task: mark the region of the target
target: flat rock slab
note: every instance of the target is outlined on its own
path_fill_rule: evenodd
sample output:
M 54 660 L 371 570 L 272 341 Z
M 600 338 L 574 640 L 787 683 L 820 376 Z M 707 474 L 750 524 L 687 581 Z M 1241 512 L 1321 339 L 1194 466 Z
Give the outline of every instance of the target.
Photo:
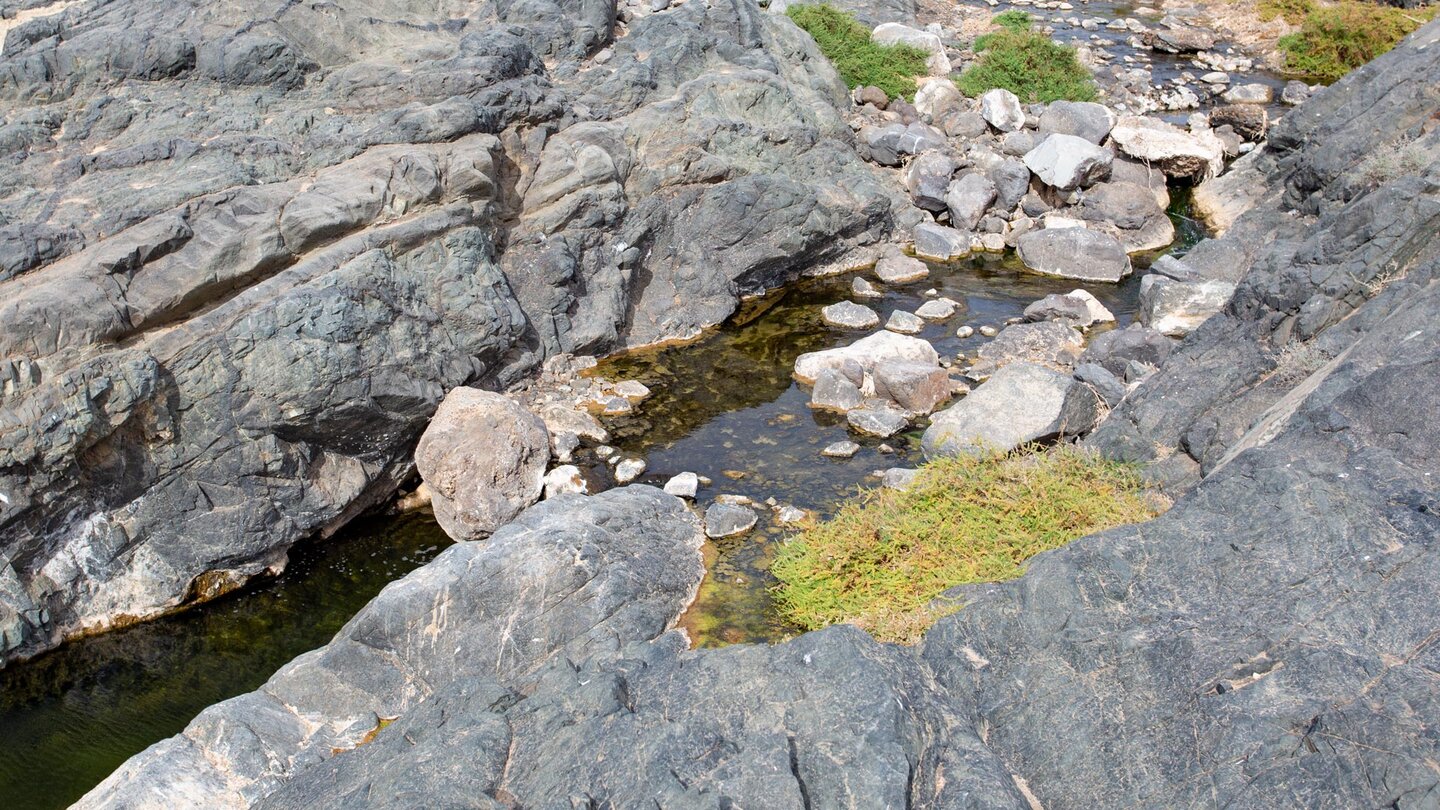
M 851 428 L 861 433 L 887 439 L 901 432 L 909 426 L 910 418 L 906 412 L 894 408 L 884 407 L 864 407 L 847 412 L 847 422 Z
M 1017 249 L 1020 259 L 1028 269 L 1041 274 L 1086 281 L 1117 283 L 1132 271 L 1132 265 L 1123 245 L 1115 237 L 1087 228 L 1047 228 L 1022 234 L 1017 241 Z
M 877 263 L 875 269 L 876 276 L 883 282 L 889 284 L 904 284 L 921 280 L 929 276 L 928 267 L 921 261 L 911 257 L 900 255 L 892 255 L 881 258 Z
M 828 325 L 847 329 L 864 330 L 873 328 L 879 324 L 880 320 L 878 315 L 872 308 L 853 302 L 846 301 L 822 307 L 822 320 Z

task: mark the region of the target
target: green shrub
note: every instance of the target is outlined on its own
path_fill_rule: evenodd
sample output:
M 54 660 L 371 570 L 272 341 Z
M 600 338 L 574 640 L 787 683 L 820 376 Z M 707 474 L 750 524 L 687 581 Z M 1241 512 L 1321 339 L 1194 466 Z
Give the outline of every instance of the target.
M 907 492 L 877 489 L 845 504 L 831 521 L 812 525 L 781 548 L 770 570 L 780 582 L 774 589 L 775 602 L 786 619 L 805 629 L 851 621 L 885 641 L 914 641 L 935 618 L 960 606 L 936 607 L 933 602 L 943 591 L 960 584 L 1008 579 L 1020 575 L 1031 556 L 1065 544 L 1078 537 L 1121 524 L 1150 519 L 1156 511 L 1136 470 L 1067 447 L 1040 453 L 942 459 L 926 464 Z
M 1353 0 L 1343 0 L 1337 4 L 1313 8 L 1304 18 L 1299 32 L 1280 38 L 1277 44 L 1283 55 L 1283 66 L 1286 72 L 1314 80 L 1330 82 L 1392 49 L 1404 37 L 1435 16 L 1437 8 L 1410 11 Z
M 814 38 L 821 51 L 832 63 L 842 78 L 851 89 L 859 86 L 872 85 L 881 89 L 890 97 L 912 98 L 916 90 L 914 76 L 925 75 L 928 56 L 926 51 L 907 45 L 881 45 L 871 41 L 871 32 L 850 14 L 830 6 L 822 5 L 791 5 L 786 10 L 787 16 Z
M 1263 21 L 1271 21 L 1279 17 L 1292 25 L 1299 25 L 1315 8 L 1314 0 L 1259 0 L 1256 6 L 1259 18 Z
M 957 81 L 958 88 L 972 98 L 996 87 L 1014 92 L 1023 102 L 1050 102 L 1058 100 L 1091 101 L 1098 96 L 1091 74 L 1079 63 L 1074 49 L 1057 43 L 1040 33 L 1030 30 L 1030 16 L 1022 12 L 1006 11 L 992 20 L 1001 26 L 1000 30 L 977 37 L 973 47 L 980 53 L 978 61 L 966 70 Z

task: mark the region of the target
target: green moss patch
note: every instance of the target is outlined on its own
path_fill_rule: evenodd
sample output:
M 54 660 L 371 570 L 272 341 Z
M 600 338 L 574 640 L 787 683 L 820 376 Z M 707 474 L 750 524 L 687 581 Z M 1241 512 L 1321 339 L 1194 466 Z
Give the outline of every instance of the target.
M 908 45 L 883 45 L 872 42 L 870 30 L 856 20 L 851 14 L 830 6 L 822 5 L 791 5 L 786 10 L 787 16 L 814 38 L 821 51 L 832 63 L 850 89 L 870 85 L 880 88 L 890 97 L 912 98 L 916 90 L 915 76 L 925 75 L 928 55 L 924 50 Z
M 1152 518 L 1157 511 L 1136 469 L 1070 448 L 1056 448 L 1047 452 L 941 459 L 927 464 L 907 492 L 879 488 L 851 500 L 831 520 L 811 525 L 781 548 L 771 570 L 780 583 L 774 589 L 775 603 L 786 619 L 807 630 L 845 621 L 857 624 L 884 641 L 914 642 L 937 617 L 960 607 L 933 603 L 944 591 L 957 585 L 1009 579 L 1023 574 L 1028 558 L 1099 530 Z

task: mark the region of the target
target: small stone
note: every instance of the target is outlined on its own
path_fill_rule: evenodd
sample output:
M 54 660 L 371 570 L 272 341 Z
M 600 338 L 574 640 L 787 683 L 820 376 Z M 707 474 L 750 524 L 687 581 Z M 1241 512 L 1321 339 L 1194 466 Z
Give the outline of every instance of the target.
M 981 95 L 981 116 L 992 126 L 1002 132 L 1013 132 L 1023 128 L 1026 120 L 1024 111 L 1017 96 L 1012 92 L 999 87 L 988 91 Z
M 880 259 L 875 268 L 876 275 L 883 282 L 890 284 L 902 284 L 920 280 L 928 277 L 928 269 L 922 261 L 911 257 L 900 255 L 892 255 Z
M 924 327 L 924 321 L 915 314 L 901 310 L 895 310 L 891 314 L 884 327 L 890 331 L 908 335 L 919 333 Z
M 916 310 L 915 315 L 926 320 L 946 320 L 955 314 L 957 307 L 956 303 L 949 299 L 936 299 L 924 303 Z
M 746 506 L 717 502 L 708 507 L 704 516 L 705 533 L 708 538 L 719 539 L 747 533 L 757 524 L 757 517 L 754 511 Z
M 870 281 L 858 276 L 852 280 L 851 289 L 852 294 L 860 298 L 880 298 L 884 296 Z
M 719 503 L 732 505 L 749 506 L 754 504 L 754 500 L 747 496 L 739 494 L 721 494 L 716 496 L 715 501 Z
M 620 460 L 616 465 L 614 474 L 618 483 L 627 484 L 637 479 L 647 468 L 646 462 L 642 459 L 630 457 Z
M 866 407 L 850 411 L 847 415 L 847 421 L 850 426 L 859 432 L 884 438 L 888 438 L 904 430 L 909 424 L 909 416 L 902 411 L 886 406 L 880 407 Z
M 847 329 L 866 330 L 873 328 L 879 324 L 879 315 L 869 307 L 849 301 L 843 301 L 821 308 L 822 320 L 828 325 Z
M 990 325 L 986 325 L 979 327 L 980 334 L 985 337 L 993 337 L 997 335 L 999 331 L 997 327 Z
M 809 513 L 805 510 L 787 504 L 779 506 L 775 508 L 775 517 L 776 521 L 782 524 L 791 525 L 802 522 L 809 517 Z
M 550 471 L 544 478 L 544 497 L 548 499 L 563 494 L 577 493 L 585 495 L 588 491 L 588 485 L 579 468 L 572 465 L 562 465 Z
M 669 479 L 664 485 L 663 490 L 668 494 L 687 499 L 695 499 L 699 486 L 699 478 L 695 472 L 682 472 Z
M 919 474 L 919 470 L 903 468 L 891 468 L 884 471 L 881 484 L 886 488 L 903 492 L 908 491 Z
M 619 451 L 615 447 L 607 445 L 600 445 L 595 451 L 596 455 L 601 459 L 607 459 L 615 455 Z
M 859 444 L 849 440 L 831 443 L 823 449 L 821 454 L 826 457 L 835 458 L 842 458 L 846 459 L 851 458 L 861 449 Z
M 651 395 L 651 390 L 646 386 L 638 381 L 632 380 L 626 380 L 615 385 L 614 390 L 616 394 L 633 402 L 637 402 L 643 400 Z
M 966 325 L 959 328 L 956 333 L 956 337 L 963 339 L 971 337 L 975 334 L 975 329 L 968 325 Z

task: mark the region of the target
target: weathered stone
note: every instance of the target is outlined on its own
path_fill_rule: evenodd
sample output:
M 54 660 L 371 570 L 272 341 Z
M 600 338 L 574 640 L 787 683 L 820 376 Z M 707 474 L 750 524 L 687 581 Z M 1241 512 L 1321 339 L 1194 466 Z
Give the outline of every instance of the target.
M 891 313 L 885 325 L 886 330 L 906 335 L 912 335 L 921 332 L 925 327 L 924 321 L 915 314 L 902 310 L 896 310 Z
M 1166 212 L 1149 188 L 1126 182 L 1109 182 L 1095 185 L 1084 194 L 1074 210 L 1093 227 L 1104 230 L 1117 238 L 1127 253 L 1145 252 L 1167 247 L 1174 241 L 1175 228 Z
M 926 302 L 916 309 L 915 315 L 925 320 L 945 320 L 953 317 L 958 308 L 956 302 L 947 298 L 938 298 Z
M 1053 133 L 1079 137 L 1097 145 L 1103 143 L 1115 123 L 1115 114 L 1103 104 L 1091 102 L 1075 102 L 1060 100 L 1047 105 L 1039 120 L 1039 132 L 1043 135 Z
M 859 407 L 863 400 L 860 387 L 841 372 L 834 369 L 827 368 L 820 371 L 813 384 L 809 405 L 813 408 L 843 412 Z
M 952 397 L 951 382 L 946 370 L 937 366 L 921 363 L 894 362 L 877 364 L 872 373 L 876 395 L 888 399 L 907 411 L 922 414 L 929 413 Z
M 548 434 L 543 422 L 507 396 L 462 386 L 447 394 L 415 450 L 415 464 L 432 494 L 432 503 L 437 521 L 454 539 L 467 540 L 487 535 L 514 518 L 519 512 L 540 498 L 550 454 Z
M 1052 294 L 1026 307 L 1023 314 L 1027 321 L 1059 321 L 1083 328 L 1099 323 L 1107 323 L 1116 321 L 1114 315 L 1086 290 L 1079 289 L 1063 294 Z
M 543 479 L 544 491 L 544 499 L 549 499 L 566 494 L 586 494 L 588 490 L 588 483 L 579 468 L 572 465 L 567 464 L 555 468 L 546 474 Z
M 1209 50 L 1215 46 L 1216 37 L 1213 32 L 1199 27 L 1176 24 L 1147 31 L 1143 38 L 1146 44 L 1153 49 L 1171 53 L 1191 53 Z
M 882 479 L 882 485 L 886 488 L 904 492 L 909 490 L 914 483 L 920 472 L 919 470 L 907 468 L 890 468 L 885 470 Z
M 1053 134 L 1046 137 L 1032 150 L 1024 156 L 1024 163 L 1041 181 L 1054 188 L 1067 191 L 1089 186 L 1109 175 L 1113 154 L 1109 149 L 1100 147 L 1083 138 L 1061 134 Z
M 1076 382 L 1069 374 L 1027 363 L 1015 363 L 1002 368 L 958 403 L 934 415 L 922 439 L 922 445 L 928 457 L 1008 451 L 1027 443 L 1048 440 L 1062 435 L 1077 436 L 1090 432 L 1097 419 L 1097 397 L 1089 388 Z
M 914 227 L 913 236 L 914 250 L 917 256 L 937 261 L 947 261 L 965 256 L 970 252 L 971 240 L 967 234 L 952 228 L 932 223 L 923 223 Z
M 1127 392 L 1126 384 L 1104 367 L 1093 363 L 1082 363 L 1075 368 L 1074 379 L 1091 387 L 1105 404 L 1108 408 L 1114 408 L 1123 400 Z
M 949 213 L 952 225 L 958 229 L 973 230 L 985 214 L 996 197 L 996 187 L 985 174 L 978 172 L 968 172 L 950 183 L 944 201 Z
M 912 257 L 896 254 L 883 256 L 877 263 L 875 269 L 876 276 L 883 282 L 887 284 L 902 284 L 911 283 L 926 278 L 929 273 L 927 266 L 921 261 Z
M 919 113 L 930 117 L 932 121 L 938 123 L 949 113 L 963 110 L 965 99 L 953 82 L 947 76 L 920 81 L 915 95 L 914 106 Z
M 933 346 L 924 340 L 881 330 L 848 346 L 801 354 L 795 362 L 795 376 L 803 382 L 813 382 L 824 369 L 843 370 L 848 364 L 857 364 L 866 371 L 871 371 L 877 363 L 893 361 L 907 361 L 938 365 L 939 357 Z
M 1257 104 L 1230 104 L 1215 107 L 1210 112 L 1210 122 L 1213 127 L 1230 126 L 1245 141 L 1261 141 L 1268 131 L 1269 123 L 1268 113 L 1265 107 Z
M 1171 177 L 1203 180 L 1217 174 L 1223 166 L 1224 152 L 1222 143 L 1210 132 L 1190 133 L 1157 119 L 1123 115 L 1117 122 L 1111 133 L 1111 138 L 1122 152 L 1138 160 L 1155 165 Z
M 822 320 L 828 325 L 848 329 L 867 330 L 879 325 L 879 316 L 875 311 L 866 306 L 846 301 L 822 307 Z
M 870 282 L 862 277 L 857 276 L 852 280 L 851 287 L 851 294 L 857 297 L 870 299 L 881 298 L 885 295 Z
M 699 478 L 697 474 L 689 471 L 677 474 L 665 482 L 663 490 L 666 494 L 694 501 L 697 495 L 699 486 Z
M 889 98 L 885 91 L 872 85 L 856 87 L 852 93 L 852 97 L 856 104 L 862 106 L 869 104 L 881 110 L 886 108 Z
M 852 457 L 858 453 L 861 448 L 858 444 L 852 441 L 845 440 L 828 445 L 823 449 L 821 454 L 826 457 L 847 459 Z
M 980 114 L 985 121 L 1001 132 L 1012 132 L 1022 129 L 1025 124 L 1025 114 L 1018 98 L 1013 92 L 1000 88 L 985 91 L 980 97 L 981 107 Z
M 1139 361 L 1158 366 L 1162 364 L 1174 348 L 1176 341 L 1154 329 L 1135 323 L 1124 329 L 1117 329 L 1102 333 L 1092 338 L 1081 358 L 1081 363 L 1099 364 L 1117 377 L 1123 377 L 1126 366 L 1133 361 Z
M 1014 363 L 1040 364 L 1062 369 L 1071 368 L 1080 355 L 1085 340 L 1078 330 L 1064 323 L 1048 321 L 1037 323 L 1020 323 L 1011 325 L 1000 331 L 992 341 L 981 347 L 977 354 L 977 360 L 970 370 L 971 375 L 991 374 L 1000 367 Z
M 1293 106 L 1301 104 L 1308 100 L 1312 94 L 1310 86 L 1300 81 L 1291 80 L 1286 83 L 1281 94 L 1281 101 L 1286 104 Z
M 934 34 L 899 23 L 885 23 L 878 26 L 872 31 L 871 38 L 874 42 L 884 45 L 905 44 L 927 52 L 927 71 L 930 76 L 945 77 L 951 72 L 951 66 L 943 44 L 939 37 Z
M 755 527 L 758 519 L 754 509 L 741 505 L 718 502 L 710 505 L 706 510 L 704 515 L 705 535 L 712 539 L 721 539 L 747 533 Z
M 1228 104 L 1245 105 L 1263 105 L 1271 103 L 1275 97 L 1271 86 L 1258 83 L 1231 86 L 1221 95 Z
M 643 459 L 631 457 L 622 459 L 615 464 L 614 475 L 617 483 L 624 485 L 633 482 L 645 472 L 647 465 Z
M 999 162 L 986 171 L 996 190 L 994 209 L 1003 212 L 1009 212 L 1015 209 L 1029 189 L 1031 171 L 1021 160 L 1009 159 Z
M 1088 281 L 1117 282 L 1131 272 L 1132 267 L 1123 245 L 1113 237 L 1087 228 L 1047 228 L 1023 234 L 1017 241 L 1017 249 L 1020 259 L 1028 269 L 1042 274 Z
M 946 193 L 951 184 L 951 178 L 957 167 L 955 160 L 946 152 L 937 150 L 924 153 L 907 165 L 904 171 L 904 179 L 912 201 L 918 207 L 934 212 L 946 210 Z
M 849 411 L 846 416 L 848 425 L 858 432 L 883 438 L 891 437 L 905 430 L 909 425 L 909 416 L 903 411 L 891 407 L 881 406 L 879 407 L 865 407 Z
M 1221 310 L 1230 299 L 1236 288 L 1234 284 L 1217 280 L 1192 283 L 1181 282 L 1156 274 L 1150 274 L 1141 279 L 1140 306 L 1137 316 L 1140 322 L 1168 336 L 1181 337 L 1196 329 L 1207 319 Z

